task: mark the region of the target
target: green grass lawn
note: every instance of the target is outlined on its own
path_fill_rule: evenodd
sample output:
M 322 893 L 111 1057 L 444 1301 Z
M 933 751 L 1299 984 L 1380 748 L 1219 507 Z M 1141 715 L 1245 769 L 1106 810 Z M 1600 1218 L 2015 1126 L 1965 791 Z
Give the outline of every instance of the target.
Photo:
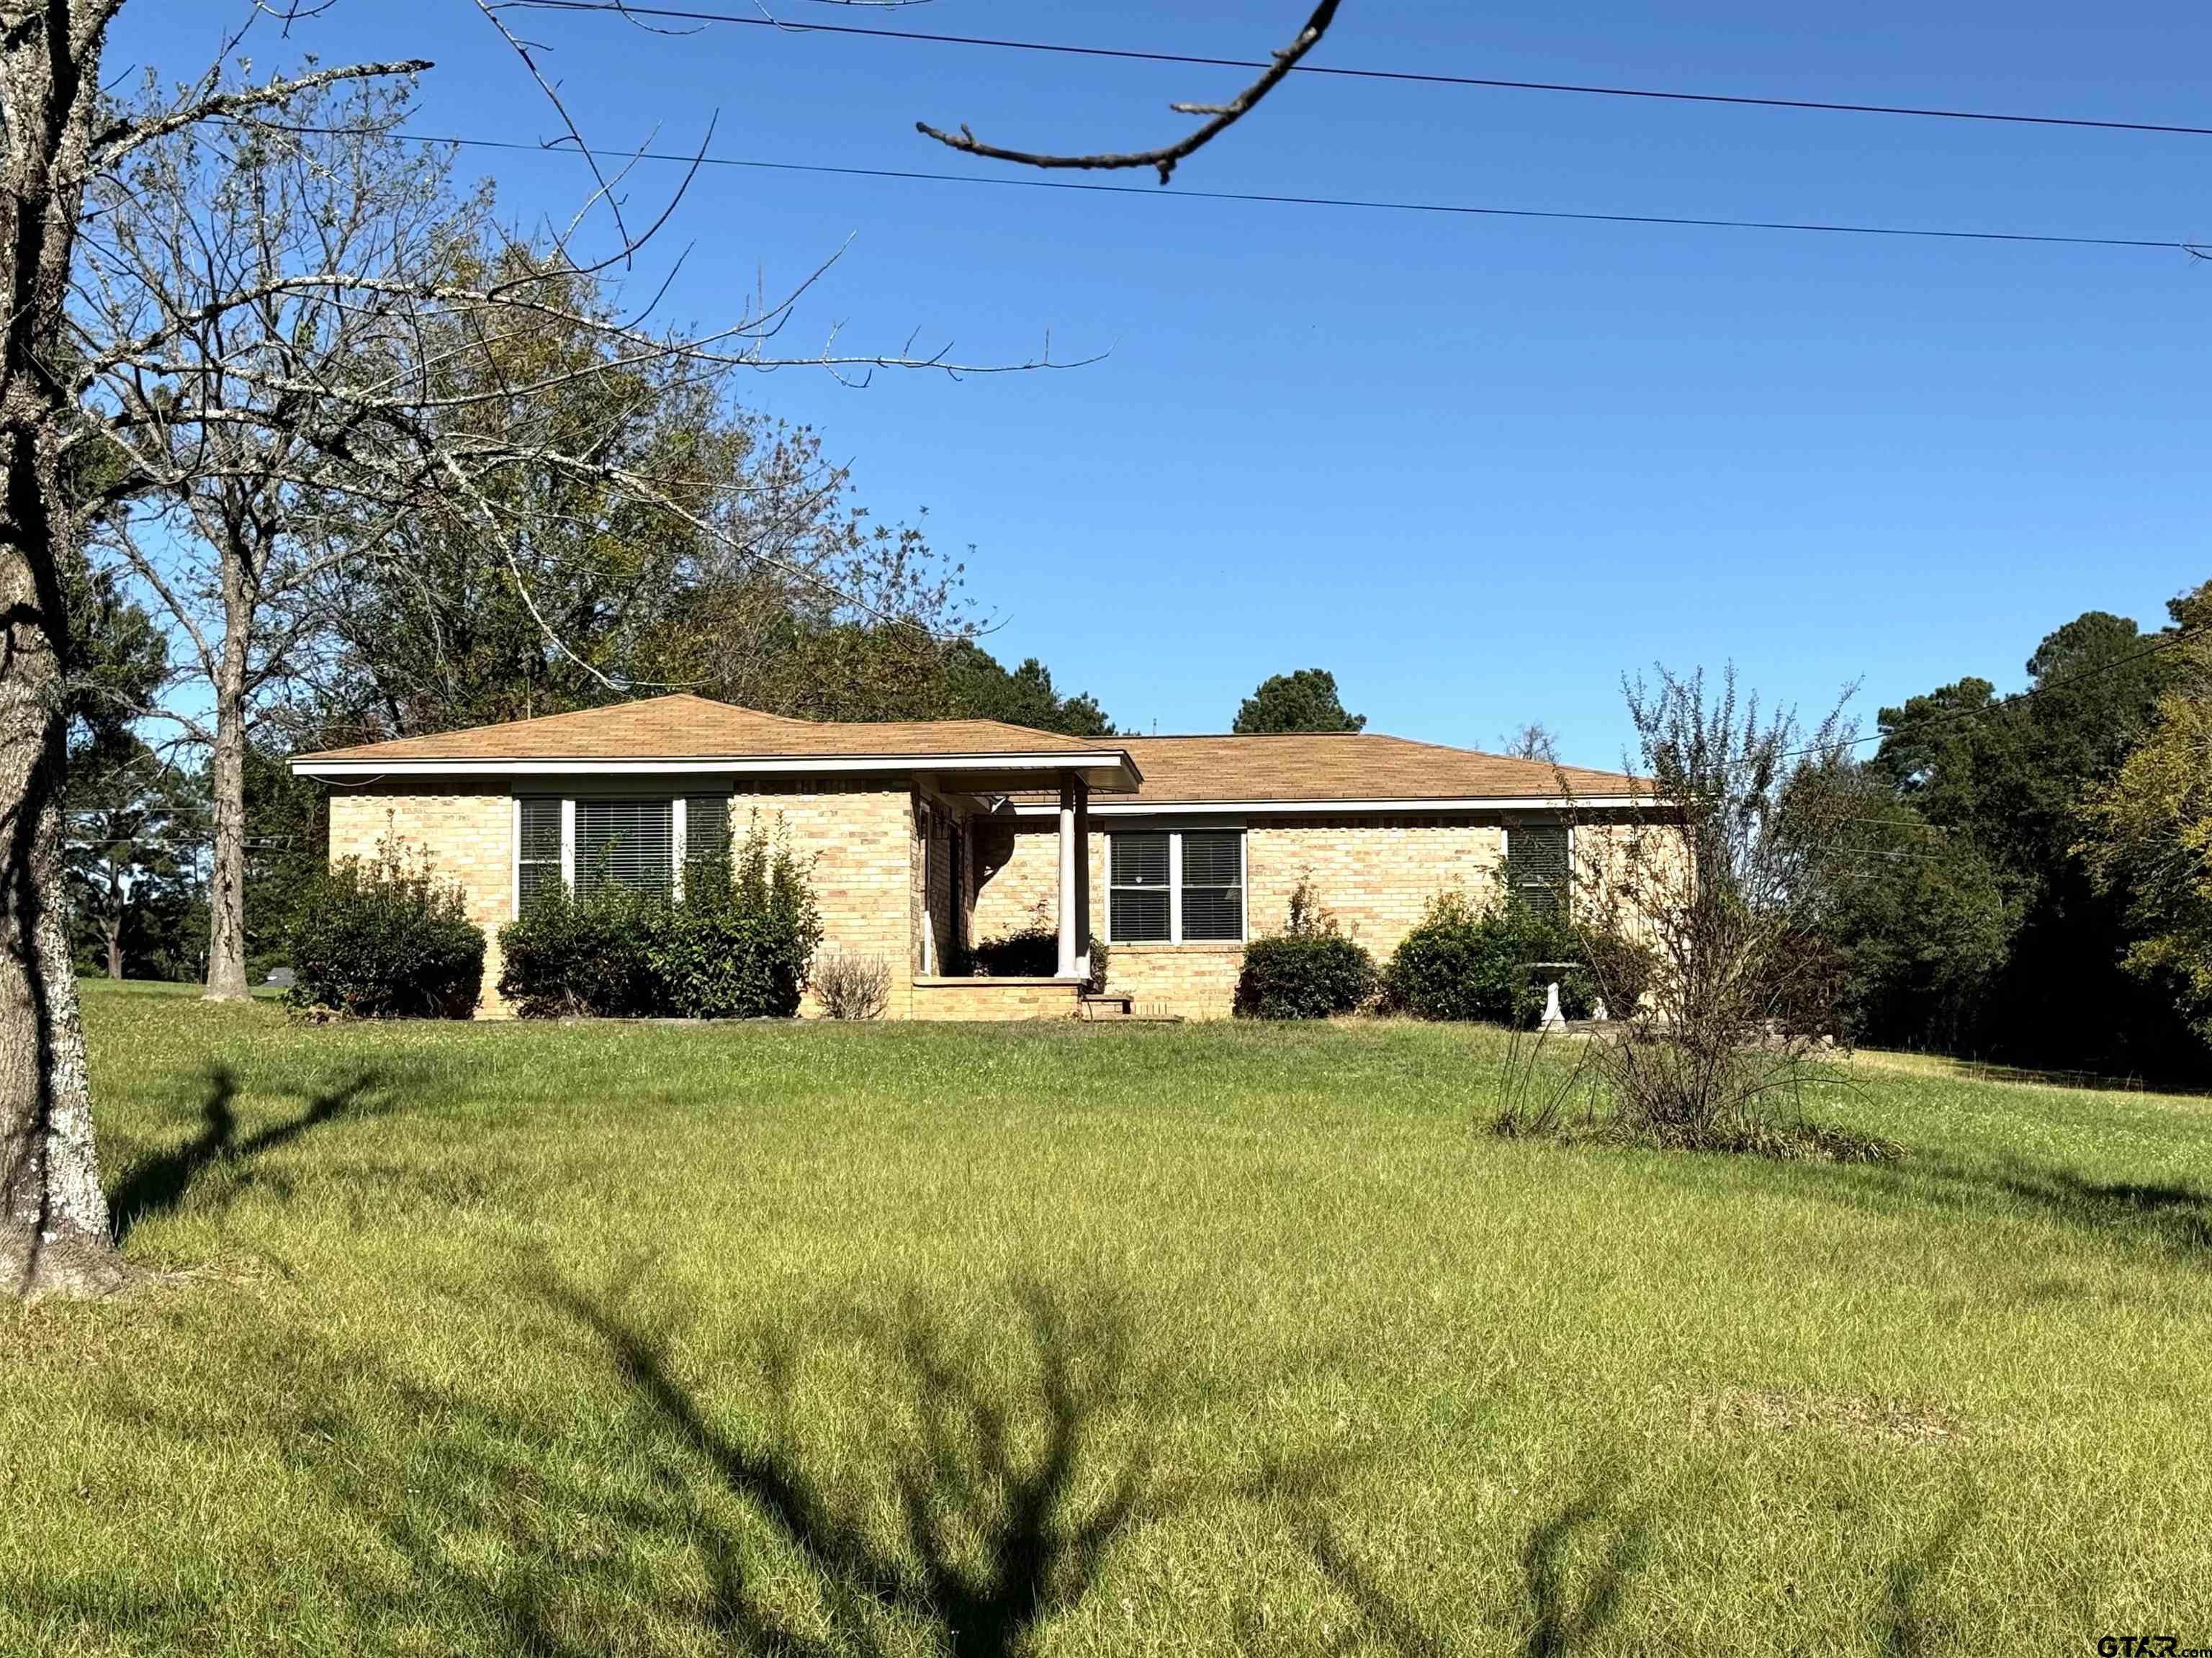
M 2166 1631 L 2212 1643 L 2212 1102 L 1951 1080 L 1940 1071 L 1855 1066 L 1820 1109 L 1906 1146 L 1896 1167 L 1806 1166 L 1492 1140 L 1494 1035 L 1420 1027 L 296 1026 L 267 1004 L 214 1009 L 169 987 L 87 987 L 102 1153 L 141 1286 L 118 1300 L 0 1315 L 0 1654 L 1001 1654 L 2091 1651 L 2100 1633 Z

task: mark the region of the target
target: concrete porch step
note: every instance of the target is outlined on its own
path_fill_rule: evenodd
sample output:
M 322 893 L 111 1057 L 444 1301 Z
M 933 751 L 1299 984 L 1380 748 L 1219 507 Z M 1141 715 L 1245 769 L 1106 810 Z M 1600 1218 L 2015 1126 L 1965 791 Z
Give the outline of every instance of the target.
M 1182 1017 L 1168 1012 L 1163 1004 L 1138 1004 L 1133 997 L 1127 993 L 1085 993 L 1080 999 L 1081 1017 L 1087 1022 L 1181 1023 Z

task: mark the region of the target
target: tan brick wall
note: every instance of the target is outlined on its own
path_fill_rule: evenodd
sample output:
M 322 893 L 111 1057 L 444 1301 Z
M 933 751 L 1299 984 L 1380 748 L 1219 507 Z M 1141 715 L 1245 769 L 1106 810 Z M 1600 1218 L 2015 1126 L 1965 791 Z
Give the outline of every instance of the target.
M 1079 1010 L 1079 987 L 1065 981 L 1031 979 L 926 978 L 916 982 L 912 990 L 911 1017 L 919 1020 L 956 1020 L 991 1021 L 1075 1018 Z
M 330 856 L 334 862 L 349 856 L 374 859 L 386 841 L 411 856 L 427 856 L 436 875 L 461 887 L 469 918 L 485 931 L 488 943 L 478 1014 L 495 1017 L 506 1011 L 495 991 L 501 969 L 497 930 L 513 919 L 513 802 L 505 786 L 434 794 L 403 793 L 384 787 L 333 792 L 330 803 Z
M 781 826 L 794 852 L 806 863 L 823 927 L 823 949 L 884 958 L 891 973 L 889 1017 L 906 1017 L 911 1001 L 913 935 L 906 902 L 910 883 L 911 798 L 905 788 L 848 789 L 814 786 L 787 791 L 732 796 L 732 838 L 741 840 L 755 823 L 771 834 Z M 513 918 L 513 804 L 505 786 L 440 794 L 403 793 L 387 789 L 334 793 L 331 801 L 331 857 L 374 856 L 384 840 L 428 855 L 438 874 L 461 884 L 471 919 L 486 930 L 488 946 L 481 1014 L 497 1017 L 507 1011 L 495 990 L 500 968 L 496 931 Z
M 1342 930 L 1383 962 L 1420 918 L 1433 896 L 1455 886 L 1479 902 L 1487 899 L 1504 848 L 1497 823 L 1428 817 L 1366 818 L 1252 820 L 1248 835 L 1248 934 L 1254 937 L 1280 931 L 1286 923 L 1291 896 L 1303 878 Z
M 1246 847 L 1248 932 L 1254 937 L 1279 930 L 1286 920 L 1291 894 L 1304 878 L 1342 928 L 1383 961 L 1440 890 L 1456 884 L 1479 901 L 1487 895 L 1503 852 L 1497 823 L 1408 817 L 1334 819 L 1249 819 Z M 973 937 L 983 940 L 1029 926 L 1041 902 L 1048 918 L 1056 896 L 1057 828 L 1050 818 L 980 826 Z M 1241 945 L 1123 945 L 1109 950 L 1109 990 L 1186 1017 L 1228 1017 L 1242 958 Z M 1106 936 L 1106 829 L 1094 829 L 1089 847 L 1095 928 Z
M 970 917 L 970 938 L 979 943 L 998 938 L 1036 925 L 1056 926 L 1058 841 L 1056 820 L 1048 818 L 1012 819 L 971 819 L 975 884 Z
M 914 795 L 906 787 L 851 788 L 808 782 L 787 790 L 732 795 L 732 832 L 741 839 L 752 823 L 782 832 L 809 868 L 823 928 L 823 950 L 884 959 L 892 975 L 887 1017 L 1060 1017 L 1034 1010 L 1007 981 L 916 987 L 926 870 L 933 859 L 939 893 L 953 891 L 948 817 L 927 842 L 919 834 Z M 1279 930 L 1301 878 L 1342 927 L 1383 962 L 1437 892 L 1457 885 L 1479 901 L 1488 896 L 1503 851 L 1497 823 L 1409 817 L 1249 819 L 1246 841 L 1248 931 L 1254 937 Z M 429 855 L 438 872 L 462 887 L 471 915 L 489 937 L 483 1013 L 499 1014 L 496 929 L 512 919 L 513 806 L 504 787 L 426 794 L 371 789 L 332 796 L 331 856 L 373 856 L 386 838 Z M 1056 914 L 1057 826 L 1050 817 L 1010 823 L 970 819 L 975 877 L 969 937 L 979 941 L 1002 936 Z M 1192 1017 L 1227 1017 L 1241 961 L 1241 945 L 1122 945 L 1110 950 L 1109 988 L 1150 1007 Z M 1095 930 L 1106 933 L 1106 828 L 1095 828 L 1088 845 Z M 1054 985 L 1038 992 L 1033 1006 L 1074 1011 L 1073 991 Z M 1586 867 L 1618 862 L 1601 856 L 1596 831 L 1578 835 L 1578 856 Z
M 820 950 L 883 959 L 891 974 L 886 1017 L 908 1017 L 915 975 L 912 896 L 915 878 L 912 798 L 905 787 L 866 789 L 812 786 L 786 792 L 734 794 L 732 798 L 732 838 L 741 841 L 753 822 L 772 833 L 780 826 L 795 853 L 809 863 L 810 880 L 823 926 Z M 802 1016 L 818 1015 L 819 1006 L 811 993 L 802 1003 Z
M 1657 823 L 1577 824 L 1574 833 L 1573 876 L 1579 913 L 1594 919 L 1601 918 L 1630 937 L 1656 944 L 1665 928 L 1664 917 L 1689 897 L 1691 862 L 1687 839 L 1680 826 Z
M 1131 996 L 1136 1014 L 1170 1015 L 1194 1020 L 1230 1017 L 1244 950 L 1242 944 L 1123 944 L 1109 945 L 1108 992 Z

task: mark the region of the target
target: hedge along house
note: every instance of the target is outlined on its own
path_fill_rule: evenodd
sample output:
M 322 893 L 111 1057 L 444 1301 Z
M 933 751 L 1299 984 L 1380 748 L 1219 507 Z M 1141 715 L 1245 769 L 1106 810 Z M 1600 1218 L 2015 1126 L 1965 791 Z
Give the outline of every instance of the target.
M 1107 993 L 1144 1011 L 1208 1017 L 1229 1012 L 1246 939 L 1280 929 L 1300 884 L 1379 958 L 1389 954 L 1438 890 L 1457 885 L 1479 896 L 1499 874 L 1540 902 L 1562 902 L 1574 855 L 1571 824 L 1635 805 L 1634 779 L 1369 734 L 1079 738 L 982 720 L 851 724 L 796 720 L 682 695 L 298 756 L 292 770 L 330 786 L 331 856 L 373 856 L 386 844 L 427 856 L 490 937 L 483 1012 L 499 1014 L 497 933 L 541 884 L 591 874 L 646 890 L 672 890 L 687 859 L 759 825 L 809 860 L 827 950 L 881 959 L 890 971 L 890 1017 L 980 1019 L 1073 1017 L 1083 1009 L 1093 934 L 1109 943 Z M 979 978 L 963 973 L 970 946 L 1040 925 L 1057 935 L 1057 971 L 1040 978 Z

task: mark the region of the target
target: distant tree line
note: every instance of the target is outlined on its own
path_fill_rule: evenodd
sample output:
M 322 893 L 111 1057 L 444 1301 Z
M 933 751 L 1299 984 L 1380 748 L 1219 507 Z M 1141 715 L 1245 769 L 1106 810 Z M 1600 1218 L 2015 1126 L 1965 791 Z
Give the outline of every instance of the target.
M 2173 600 L 2167 627 L 2148 632 L 2116 614 L 2088 611 L 2046 635 L 2027 659 L 2027 688 L 2006 696 L 1984 678 L 1964 677 L 1880 710 L 1873 751 L 1826 774 L 1824 785 L 1849 792 L 1851 811 L 1835 816 L 1833 941 L 1846 963 L 1861 1040 L 2039 1066 L 2195 1079 L 2212 1076 L 2212 583 Z

